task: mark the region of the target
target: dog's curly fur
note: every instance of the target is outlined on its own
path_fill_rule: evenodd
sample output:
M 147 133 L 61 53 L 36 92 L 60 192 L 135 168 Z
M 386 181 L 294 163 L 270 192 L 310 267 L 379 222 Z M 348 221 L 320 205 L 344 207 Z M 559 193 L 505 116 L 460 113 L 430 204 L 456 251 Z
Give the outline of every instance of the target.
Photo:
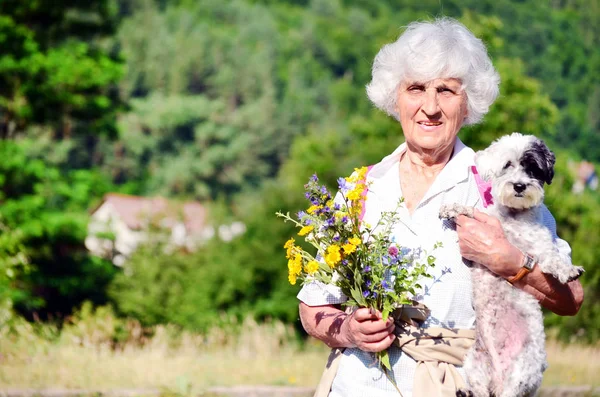
M 458 393 L 480 397 L 496 396 L 501 397 L 534 396 L 541 384 L 543 372 L 546 368 L 545 337 L 540 303 L 531 295 L 511 285 L 504 279 L 491 273 L 484 265 L 474 264 L 472 268 L 473 299 L 476 316 L 476 342 L 466 357 L 464 367 L 469 388 Z M 543 211 L 548 211 L 542 204 L 544 196 L 543 183 L 550 184 L 553 178 L 555 157 L 543 142 L 535 137 L 514 133 L 496 140 L 487 150 L 478 152 L 475 159 L 479 173 L 487 180 L 492 182 L 492 195 L 494 202 L 486 212 L 500 220 L 507 238 L 513 245 L 537 258 L 537 264 L 544 273 L 553 275 L 562 283 L 578 278 L 584 270 L 580 267 L 571 266 L 570 260 L 561 256 L 555 246 L 552 233 L 542 222 Z M 474 209 L 457 205 L 441 207 L 440 218 L 453 219 L 461 214 L 472 216 Z

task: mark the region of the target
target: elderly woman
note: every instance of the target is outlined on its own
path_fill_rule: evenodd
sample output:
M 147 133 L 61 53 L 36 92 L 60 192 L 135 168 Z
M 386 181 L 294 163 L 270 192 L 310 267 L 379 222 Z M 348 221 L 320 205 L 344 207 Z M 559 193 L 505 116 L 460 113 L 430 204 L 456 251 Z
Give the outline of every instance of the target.
M 497 219 L 476 210 L 474 218 L 458 217 L 456 231 L 445 228 L 437 213 L 443 204 L 454 202 L 482 209 L 482 201 L 470 168 L 474 163 L 474 152 L 457 138 L 462 126 L 480 122 L 498 95 L 499 76 L 493 66 L 483 43 L 461 24 L 445 17 L 432 22 L 411 23 L 397 41 L 383 47 L 375 58 L 371 82 L 367 87 L 368 96 L 375 105 L 399 121 L 406 141 L 371 169 L 368 175 L 369 186 L 364 217 L 365 222 L 376 224 L 382 212 L 395 209 L 399 197 L 404 197 L 405 205 L 400 211 L 401 222 L 393 231 L 396 240 L 416 254 L 422 249 L 428 250 L 438 241 L 443 242 L 443 249 L 435 251 L 436 261 L 433 279 L 426 281 L 421 294 L 413 298 L 430 309 L 430 314 L 420 326 L 424 328 L 437 327 L 469 330 L 474 328 L 475 314 L 473 307 L 470 271 L 463 259 L 480 263 L 499 276 L 507 279 L 519 272 L 524 254 L 507 240 Z M 393 320 L 382 321 L 380 313 L 361 308 L 349 314 L 339 308 L 346 299 L 336 287 L 315 282 L 305 285 L 299 293 L 301 321 L 306 331 L 331 347 L 345 347 L 331 387 L 330 396 L 393 396 L 399 393 L 374 362 L 373 353 L 389 349 L 393 376 L 404 397 L 412 396 L 416 361 L 391 344 L 395 340 Z M 540 273 L 539 266 L 514 285 L 535 296 L 544 307 L 560 315 L 574 315 L 578 311 L 583 299 L 582 287 L 577 280 L 564 285 Z M 557 238 L 556 243 L 561 254 L 570 257 L 570 249 L 567 243 Z M 554 221 L 549 213 L 546 220 L 552 230 Z M 461 365 L 456 370 L 464 378 Z

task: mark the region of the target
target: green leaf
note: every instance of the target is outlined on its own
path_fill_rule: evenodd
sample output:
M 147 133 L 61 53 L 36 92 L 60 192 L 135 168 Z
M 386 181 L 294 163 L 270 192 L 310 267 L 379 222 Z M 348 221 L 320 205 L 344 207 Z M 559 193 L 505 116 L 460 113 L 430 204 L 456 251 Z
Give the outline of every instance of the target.
M 391 366 L 389 356 L 389 354 L 387 350 L 383 351 L 378 353 L 380 365 L 384 368 L 388 370 L 391 370 Z
M 366 306 L 366 302 L 364 297 L 363 297 L 361 292 L 360 290 L 356 288 L 352 288 L 351 291 L 351 295 L 354 300 L 360 305 L 358 306 Z

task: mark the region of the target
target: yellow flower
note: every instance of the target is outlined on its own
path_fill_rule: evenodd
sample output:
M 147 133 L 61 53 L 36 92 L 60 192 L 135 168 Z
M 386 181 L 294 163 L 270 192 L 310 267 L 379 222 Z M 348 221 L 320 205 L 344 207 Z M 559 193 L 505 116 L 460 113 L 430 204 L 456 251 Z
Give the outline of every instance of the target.
M 310 225 L 302 227 L 298 234 L 300 236 L 304 236 L 309 233 L 314 229 L 314 226 Z
M 326 263 L 332 268 L 336 266 L 341 260 L 341 258 L 340 247 L 336 245 L 331 245 L 333 246 L 328 247 L 326 251 L 325 260 Z
M 322 208 L 320 205 L 312 205 L 312 206 L 308 208 L 306 212 L 310 214 L 312 214 L 316 211 Z
M 347 195 L 348 200 L 352 201 L 356 201 L 360 199 L 361 197 L 361 191 L 360 191 L 356 189 L 352 189 Z
M 291 274 L 288 275 L 288 280 L 291 285 L 295 285 L 297 280 L 297 277 L 295 275 Z
M 316 261 L 313 260 L 306 263 L 304 268 L 306 272 L 306 273 L 311 275 L 315 273 L 319 268 L 319 263 Z
M 350 254 L 356 251 L 356 246 L 350 243 L 342 246 L 343 249 L 345 254 Z
M 349 243 L 354 245 L 357 246 L 361 243 L 361 239 L 357 237 L 353 237 L 349 239 L 348 240 Z
M 301 273 L 302 269 L 302 257 L 300 253 L 295 253 L 293 257 L 288 262 L 288 269 L 290 274 L 298 275 Z
M 350 213 L 351 215 L 360 214 L 362 211 L 363 207 L 361 202 L 360 201 L 357 201 L 353 202 L 350 208 Z
M 286 249 L 286 256 L 289 260 L 297 249 L 297 248 L 294 244 L 295 239 L 291 238 L 284 244 L 284 248 Z
M 352 183 L 361 181 L 365 179 L 368 168 L 366 167 L 362 167 L 360 168 L 355 168 L 355 169 L 351 176 L 350 176 L 345 179 L 349 182 L 353 182 Z

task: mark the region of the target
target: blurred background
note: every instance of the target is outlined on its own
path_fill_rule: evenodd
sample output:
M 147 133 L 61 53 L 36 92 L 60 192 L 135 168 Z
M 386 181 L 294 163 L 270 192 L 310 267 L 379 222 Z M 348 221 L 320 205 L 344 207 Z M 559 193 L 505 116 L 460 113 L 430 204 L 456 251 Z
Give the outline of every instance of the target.
M 324 346 L 306 338 L 299 323 L 295 296 L 300 286 L 289 286 L 283 244 L 294 231 L 274 215 L 277 210 L 294 212 L 304 208 L 303 185 L 314 171 L 333 188 L 337 177 L 350 174 L 354 167 L 376 163 L 403 141 L 399 124 L 371 106 L 365 95 L 372 60 L 382 45 L 396 39 L 408 22 L 445 15 L 458 18 L 485 42 L 502 79 L 501 95 L 481 125 L 463 128 L 460 139 L 477 150 L 501 135 L 517 131 L 542 137 L 557 155 L 556 176 L 545 201 L 557 220 L 559 235 L 572 244 L 574 264 L 584 266 L 585 304 L 575 317 L 560 317 L 546 312 L 550 365 L 544 385 L 599 385 L 600 366 L 592 358 L 600 352 L 600 203 L 597 174 L 600 155 L 600 2 L 596 0 L 289 0 L 30 0 L 0 0 L 0 388 L 57 387 L 94 390 L 129 387 L 156 388 L 182 394 L 200 392 L 214 386 L 253 384 L 314 386 L 328 355 Z

